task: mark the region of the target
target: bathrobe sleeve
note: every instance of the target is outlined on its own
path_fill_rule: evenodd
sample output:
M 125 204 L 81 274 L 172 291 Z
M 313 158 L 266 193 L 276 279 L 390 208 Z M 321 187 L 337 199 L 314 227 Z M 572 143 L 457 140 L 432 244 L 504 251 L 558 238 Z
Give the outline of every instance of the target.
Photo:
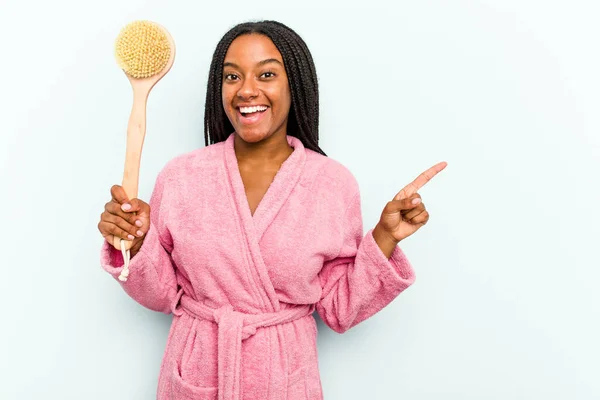
M 119 281 L 118 277 L 123 268 L 124 261 L 120 250 L 115 249 L 108 241 L 104 241 L 101 251 L 101 266 L 118 281 L 128 295 L 142 305 L 152 310 L 167 313 L 171 313 L 171 303 L 177 294 L 177 286 L 173 262 L 171 256 L 172 246 L 172 239 L 164 223 L 167 210 L 163 196 L 165 185 L 165 169 L 158 176 L 149 204 L 151 208 L 150 226 L 142 245 L 135 256 L 131 258 L 129 266 L 130 273 L 127 282 Z
M 326 261 L 319 275 L 322 288 L 321 300 L 316 304 L 317 311 L 324 322 L 336 332 L 342 333 L 373 315 L 382 309 L 404 290 L 415 281 L 414 271 L 401 249 L 397 246 L 389 259 L 383 253 L 374 239 L 370 229 L 363 237 L 363 228 L 360 195 L 357 191 L 349 203 L 343 219 L 343 236 L 341 248 L 337 257 Z

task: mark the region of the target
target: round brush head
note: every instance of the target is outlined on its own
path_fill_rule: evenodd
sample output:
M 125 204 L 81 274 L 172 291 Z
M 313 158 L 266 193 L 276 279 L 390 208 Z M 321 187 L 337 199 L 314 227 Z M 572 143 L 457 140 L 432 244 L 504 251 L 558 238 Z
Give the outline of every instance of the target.
M 149 21 L 134 21 L 125 26 L 121 31 L 116 40 L 115 47 L 115 56 L 119 67 L 123 69 L 126 74 L 133 78 L 147 78 L 155 75 L 162 71 L 167 65 L 169 61 L 171 53 L 171 46 L 166 32 L 159 25 Z

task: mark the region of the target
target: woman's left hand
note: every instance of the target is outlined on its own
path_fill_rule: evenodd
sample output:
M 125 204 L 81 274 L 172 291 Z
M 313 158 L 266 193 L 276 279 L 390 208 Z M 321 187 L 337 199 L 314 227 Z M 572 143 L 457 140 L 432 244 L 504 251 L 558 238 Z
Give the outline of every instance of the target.
M 429 218 L 429 214 L 417 191 L 422 187 L 447 166 L 447 162 L 440 162 L 421 174 L 411 183 L 406 186 L 396 195 L 392 201 L 388 202 L 381 215 L 380 220 L 375 229 L 374 234 L 376 238 L 384 235 L 392 241 L 397 243 L 414 233 L 428 222 Z

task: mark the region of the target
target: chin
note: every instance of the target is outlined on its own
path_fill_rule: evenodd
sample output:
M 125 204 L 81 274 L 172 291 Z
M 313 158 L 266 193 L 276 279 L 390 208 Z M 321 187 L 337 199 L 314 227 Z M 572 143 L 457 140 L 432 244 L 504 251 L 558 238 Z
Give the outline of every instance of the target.
M 257 143 L 262 141 L 266 139 L 271 136 L 268 132 L 260 132 L 260 131 L 244 129 L 236 129 L 237 135 L 243 140 L 248 143 Z

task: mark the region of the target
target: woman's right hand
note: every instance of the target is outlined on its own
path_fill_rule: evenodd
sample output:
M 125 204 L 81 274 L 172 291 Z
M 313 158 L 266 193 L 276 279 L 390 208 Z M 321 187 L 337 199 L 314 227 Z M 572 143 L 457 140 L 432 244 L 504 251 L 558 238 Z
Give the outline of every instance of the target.
M 111 200 L 105 204 L 105 209 L 101 216 L 98 228 L 103 237 L 112 245 L 115 237 L 122 239 L 133 241 L 130 253 L 131 258 L 138 252 L 149 229 L 150 225 L 150 205 L 141 200 L 136 198 L 130 200 L 122 186 L 114 185 L 111 189 Z

